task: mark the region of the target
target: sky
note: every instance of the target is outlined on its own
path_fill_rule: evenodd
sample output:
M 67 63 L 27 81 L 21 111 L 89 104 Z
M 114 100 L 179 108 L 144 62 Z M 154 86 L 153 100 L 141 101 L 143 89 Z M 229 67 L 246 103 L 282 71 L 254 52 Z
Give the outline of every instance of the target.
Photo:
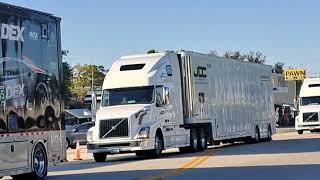
M 62 30 L 62 48 L 69 50 L 70 54 L 65 60 L 72 64 L 93 64 L 102 65 L 109 69 L 113 61 L 123 55 L 138 54 L 146 53 L 149 49 L 155 49 L 159 51 L 174 50 L 189 50 L 198 52 L 207 53 L 211 50 L 215 50 L 221 55 L 228 50 L 238 50 L 245 53 L 252 51 L 261 51 L 267 58 L 267 64 L 273 64 L 277 62 L 284 62 L 286 67 L 299 68 L 306 68 L 307 74 L 320 74 L 320 1 L 314 0 L 270 0 L 266 1 L 248 0 L 202 0 L 196 1 L 186 0 L 89 0 L 1 0 L 0 1 L 51 13 L 62 18 L 61 26 Z

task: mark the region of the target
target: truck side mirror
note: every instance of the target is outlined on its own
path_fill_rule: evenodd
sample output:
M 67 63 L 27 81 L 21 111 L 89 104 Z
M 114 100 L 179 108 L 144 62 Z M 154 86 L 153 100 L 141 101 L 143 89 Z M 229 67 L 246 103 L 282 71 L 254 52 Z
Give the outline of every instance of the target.
M 168 87 L 164 87 L 164 91 L 165 97 L 164 95 L 165 99 L 164 97 L 165 103 L 165 104 L 169 104 L 170 95 L 170 91 Z
M 298 112 L 299 108 L 299 105 L 300 101 L 299 103 L 299 98 L 295 98 L 294 101 L 294 107 Z
M 156 86 L 156 90 L 155 94 L 156 98 L 155 96 L 156 100 L 156 105 L 157 107 L 161 107 L 165 106 L 165 90 L 163 86 Z
M 91 95 L 92 101 L 91 108 L 92 114 L 96 114 L 95 113 L 97 109 L 97 96 L 95 92 L 93 90 L 93 93 Z

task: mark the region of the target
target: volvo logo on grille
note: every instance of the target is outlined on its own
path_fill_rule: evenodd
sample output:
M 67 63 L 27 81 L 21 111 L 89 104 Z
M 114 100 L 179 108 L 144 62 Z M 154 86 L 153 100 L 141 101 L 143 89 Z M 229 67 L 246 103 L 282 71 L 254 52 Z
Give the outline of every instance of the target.
M 117 125 L 113 126 L 112 125 L 111 130 L 116 130 L 117 126 Z

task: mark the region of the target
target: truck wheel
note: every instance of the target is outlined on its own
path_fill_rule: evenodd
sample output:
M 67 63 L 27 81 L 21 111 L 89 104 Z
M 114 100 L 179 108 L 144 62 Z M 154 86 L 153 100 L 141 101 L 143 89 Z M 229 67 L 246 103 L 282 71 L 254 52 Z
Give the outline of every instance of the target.
M 271 127 L 269 124 L 268 131 L 268 136 L 266 140 L 269 141 L 273 140 L 272 139 L 272 132 Z
M 258 126 L 255 128 L 255 134 L 254 141 L 255 143 L 259 143 L 260 141 L 260 132 Z
M 198 140 L 197 133 L 196 129 L 192 128 L 191 130 L 190 137 L 190 152 L 197 152 L 198 148 Z
M 147 151 L 141 150 L 143 151 L 137 151 L 135 152 L 136 156 L 140 157 L 145 156 L 147 156 L 149 153 Z
M 219 146 L 221 142 L 219 141 L 213 141 L 213 145 L 215 146 Z
M 201 127 L 198 131 L 198 150 L 200 151 L 204 151 L 207 147 L 207 139 L 205 135 L 204 129 L 202 128 Z
M 72 149 L 76 149 L 76 144 L 69 144 L 69 147 Z
M 189 146 L 187 147 L 180 147 L 179 150 L 180 153 L 186 153 L 190 152 L 190 147 Z
M 105 153 L 93 153 L 94 159 L 96 162 L 105 162 L 106 160 L 107 154 Z
M 160 157 L 161 154 L 163 149 L 163 142 L 162 138 L 159 133 L 157 133 L 155 139 L 155 148 L 156 149 L 152 150 L 152 156 L 156 157 Z
M 299 135 L 303 134 L 303 130 L 299 130 L 297 131 Z
M 66 148 L 67 150 L 70 146 L 70 140 L 69 142 L 68 138 L 66 138 Z
M 34 149 L 32 163 L 32 171 L 31 173 L 14 176 L 13 177 L 14 180 L 24 179 L 28 179 L 43 180 L 47 175 L 48 162 L 47 158 L 47 154 L 45 149 L 43 145 L 39 144 L 38 143 Z

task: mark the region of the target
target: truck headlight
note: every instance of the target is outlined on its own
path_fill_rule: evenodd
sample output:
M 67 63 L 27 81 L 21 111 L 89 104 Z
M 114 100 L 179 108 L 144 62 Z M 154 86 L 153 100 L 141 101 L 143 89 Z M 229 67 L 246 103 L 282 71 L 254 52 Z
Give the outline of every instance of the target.
M 88 142 L 93 141 L 93 131 L 88 131 L 87 136 L 87 140 Z
M 138 135 L 138 139 L 144 139 L 149 138 L 150 131 L 150 127 L 142 127 L 144 128 L 140 128 L 142 129 L 140 130 Z

